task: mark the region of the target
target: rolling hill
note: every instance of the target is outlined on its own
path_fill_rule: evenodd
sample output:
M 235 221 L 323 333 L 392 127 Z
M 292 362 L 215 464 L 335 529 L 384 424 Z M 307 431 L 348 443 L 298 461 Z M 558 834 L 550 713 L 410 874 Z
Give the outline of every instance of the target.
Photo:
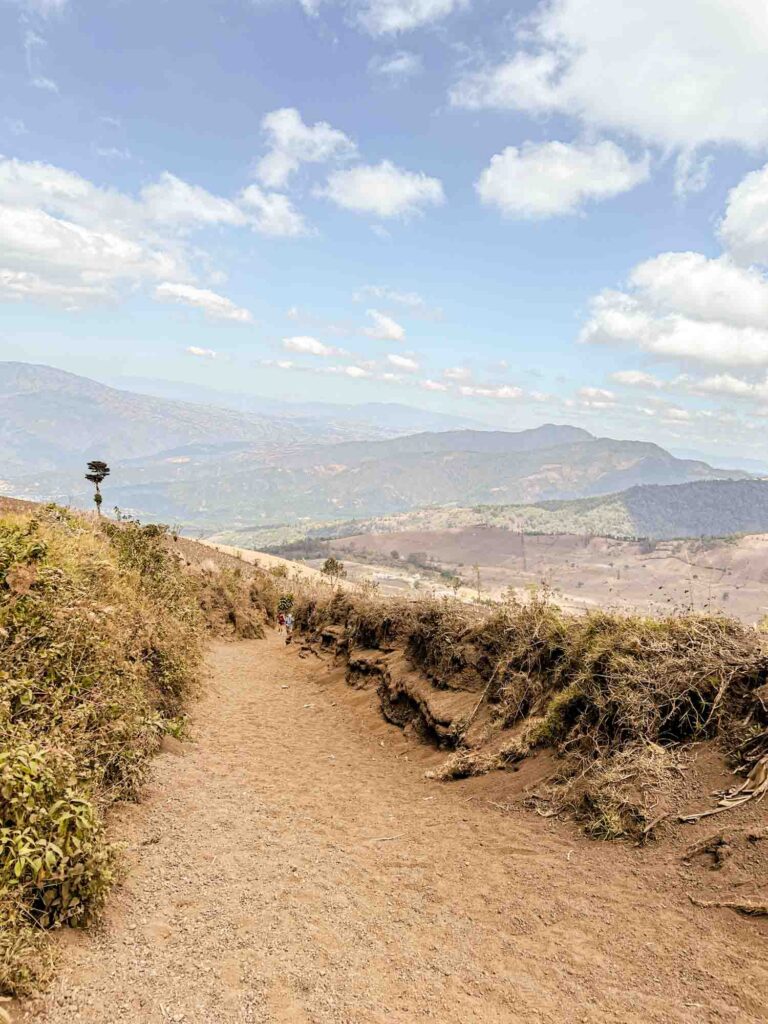
M 312 539 L 405 533 L 433 534 L 482 528 L 534 535 L 566 535 L 636 539 L 666 540 L 768 533 L 768 480 L 704 480 L 683 484 L 637 486 L 622 492 L 597 497 L 564 501 L 548 501 L 527 505 L 479 505 L 472 507 L 425 507 L 405 513 L 359 520 L 340 520 L 311 526 L 273 527 L 260 530 L 243 530 L 222 535 L 253 546 L 278 547 L 291 544 L 300 546 L 305 538 L 311 545 Z

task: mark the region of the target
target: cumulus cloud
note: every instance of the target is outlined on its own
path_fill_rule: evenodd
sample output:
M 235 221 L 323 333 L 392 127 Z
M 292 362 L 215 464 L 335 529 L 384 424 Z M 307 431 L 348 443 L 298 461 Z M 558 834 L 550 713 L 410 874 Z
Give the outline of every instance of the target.
M 388 341 L 403 341 L 405 337 L 405 330 L 399 323 L 389 316 L 374 309 L 368 309 L 367 314 L 373 321 L 373 325 L 363 329 L 363 333 L 367 336 L 377 340 Z
M 441 21 L 454 12 L 468 6 L 467 0 L 367 0 L 357 13 L 357 21 L 372 36 L 392 35 L 411 30 Z
M 294 108 L 280 108 L 269 113 L 262 119 L 262 128 L 268 140 L 268 152 L 256 163 L 256 176 L 262 184 L 270 188 L 280 188 L 286 185 L 291 177 L 303 163 L 325 163 L 332 160 L 353 157 L 356 152 L 356 144 L 343 132 L 334 128 L 326 122 L 318 122 L 312 125 L 305 124 L 298 110 Z
M 155 290 L 155 297 L 161 300 L 185 304 L 201 310 L 211 319 L 232 321 L 242 323 L 251 323 L 253 319 L 251 313 L 247 309 L 238 307 L 230 300 L 225 297 L 207 289 L 203 289 L 182 283 L 165 282 L 157 286 Z
M 82 176 L 47 163 L 0 158 L 0 268 L 3 294 L 16 298 L 31 297 L 69 304 L 115 295 L 124 283 L 181 282 L 192 285 L 196 276 L 192 266 L 202 258 L 189 239 L 194 232 L 213 227 L 254 230 L 267 234 L 294 234 L 300 229 L 300 219 L 291 206 L 274 195 L 247 193 L 233 200 L 214 195 L 167 172 L 132 196 L 110 188 L 100 188 Z
M 729 367 L 756 367 L 768 365 L 768 279 L 756 269 L 739 267 L 727 255 L 713 260 L 698 253 L 664 253 L 635 267 L 630 277 L 627 291 L 604 291 L 591 302 L 591 314 L 580 335 L 582 342 L 636 346 L 659 357 Z
M 768 61 L 768 24 L 762 4 L 754 0 L 712 0 L 703 6 L 699 0 L 676 0 L 673 13 L 667 0 L 649 0 L 632 10 L 629 23 L 627 6 L 612 0 L 541 0 L 534 12 L 518 29 L 517 47 L 508 59 L 464 75 L 450 92 L 453 104 L 472 109 L 492 108 L 524 110 L 532 114 L 561 113 L 573 116 L 589 126 L 625 132 L 662 147 L 692 150 L 707 143 L 735 143 L 751 148 L 768 144 Z
M 604 409 L 613 407 L 616 403 L 616 397 L 614 393 L 606 389 L 595 387 L 582 387 L 577 391 L 577 395 L 582 405 L 588 408 L 597 409 Z
M 192 225 L 196 227 L 216 224 L 242 225 L 246 223 L 246 215 L 233 201 L 213 195 L 200 186 L 190 184 L 165 171 L 157 181 L 144 187 L 140 193 L 146 217 L 157 223 L 181 227 Z
M 426 379 L 419 381 L 419 386 L 426 391 L 439 392 L 445 392 L 449 390 L 449 385 L 442 382 L 429 379 Z
M 325 187 L 317 192 L 343 208 L 358 213 L 369 214 L 382 218 L 405 218 L 423 212 L 424 207 L 441 205 L 445 199 L 442 184 L 439 180 L 420 172 L 412 172 L 401 169 L 387 159 L 376 165 L 361 165 L 332 172 L 329 176 Z
M 312 336 L 295 336 L 293 337 L 285 338 L 282 343 L 284 348 L 289 351 L 323 357 L 328 357 L 339 354 L 339 350 L 325 344 Z
M 215 359 L 217 354 L 214 350 L 197 346 L 188 346 L 185 351 L 188 354 L 198 358 Z
M 719 228 L 721 240 L 736 259 L 747 264 L 752 263 L 768 264 L 768 163 L 760 169 L 746 175 L 739 184 L 729 192 L 725 214 Z
M 388 354 L 387 359 L 388 363 L 396 368 L 410 373 L 418 371 L 420 367 L 418 362 L 413 358 L 397 354 Z
M 396 85 L 411 79 L 423 71 L 423 63 L 420 55 L 409 51 L 401 50 L 392 54 L 375 56 L 368 62 L 368 69 L 371 74 L 386 80 L 391 84 Z
M 267 193 L 255 185 L 251 185 L 241 193 L 241 202 L 252 215 L 252 226 L 261 234 L 274 237 L 295 237 L 307 234 L 308 230 L 303 217 L 288 197 L 280 193 Z
M 617 145 L 607 140 L 593 144 L 569 144 L 553 141 L 540 144 L 528 142 L 520 148 L 510 146 L 494 156 L 476 183 L 476 189 L 483 203 L 495 206 L 509 217 L 533 218 L 576 213 L 586 201 L 606 199 L 628 191 L 649 177 L 649 160 L 647 156 L 635 162 Z

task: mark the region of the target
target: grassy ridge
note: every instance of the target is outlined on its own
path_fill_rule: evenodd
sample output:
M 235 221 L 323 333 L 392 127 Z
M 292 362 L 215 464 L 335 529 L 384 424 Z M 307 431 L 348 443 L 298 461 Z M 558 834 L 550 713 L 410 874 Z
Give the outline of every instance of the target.
M 149 762 L 165 731 L 173 730 L 194 680 L 203 636 L 197 583 L 170 551 L 162 528 L 93 522 L 54 508 L 27 515 L 0 518 L 0 991 L 25 992 L 42 968 L 41 929 L 86 921 L 99 909 L 114 874 L 114 857 L 104 833 L 104 811 L 115 800 L 136 798 Z

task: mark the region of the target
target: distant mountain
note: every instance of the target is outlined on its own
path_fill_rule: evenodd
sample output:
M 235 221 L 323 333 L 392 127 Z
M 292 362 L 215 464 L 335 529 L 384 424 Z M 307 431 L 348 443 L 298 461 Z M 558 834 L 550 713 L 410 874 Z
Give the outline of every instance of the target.
M 436 412 L 398 403 L 376 403 L 344 404 L 321 402 L 307 402 L 273 399 L 247 393 L 225 391 L 189 383 L 142 377 L 121 377 L 111 382 L 114 386 L 146 395 L 231 409 L 245 413 L 286 418 L 309 418 L 368 426 L 370 436 L 393 436 L 421 431 L 440 431 L 484 426 L 477 421 L 464 417 Z
M 295 542 L 303 538 L 331 538 L 370 533 L 384 534 L 417 531 L 424 534 L 482 526 L 532 534 L 603 536 L 632 539 L 645 538 L 665 540 L 693 537 L 725 537 L 737 534 L 768 533 L 768 480 L 743 480 L 702 480 L 684 484 L 636 486 L 621 492 L 597 497 L 563 501 L 546 501 L 528 505 L 478 505 L 471 507 L 426 507 L 399 514 L 359 520 L 328 522 L 313 527 L 269 528 L 254 531 L 242 530 L 230 535 L 230 542 L 258 547 Z
M 47 366 L 15 362 L 0 362 L 0 476 L 8 477 L 81 465 L 88 458 L 101 458 L 111 461 L 148 455 L 194 443 L 219 444 L 244 443 L 261 452 L 272 448 L 372 435 L 370 430 L 357 431 L 328 419 L 297 418 L 279 419 L 273 416 L 247 414 L 223 408 L 155 398 L 109 387 L 86 378 Z
M 463 432 L 457 435 L 425 434 L 394 441 L 295 447 L 265 454 L 245 445 L 183 447 L 144 458 L 124 461 L 113 467 L 108 500 L 147 518 L 170 520 L 212 530 L 266 524 L 371 517 L 396 514 L 427 505 L 454 506 L 523 503 L 606 494 L 641 483 L 669 483 L 722 478 L 743 478 L 747 474 L 715 470 L 701 463 L 678 460 L 654 444 L 593 438 L 536 449 L 537 435 L 534 430 L 521 437 L 514 434 Z M 88 486 L 68 474 L 23 479 L 16 482 L 16 496 L 88 499 Z M 550 441 L 561 428 L 542 427 L 539 441 Z
M 746 478 L 744 472 L 715 469 L 703 462 L 678 459 L 655 444 L 595 437 L 580 428 L 551 424 L 518 432 L 466 430 L 430 431 L 372 441 L 355 422 L 305 417 L 283 418 L 131 393 L 52 368 L 20 363 L 0 363 L 0 473 L 5 479 L 5 489 L 16 496 L 87 503 L 91 490 L 82 478 L 83 464 L 89 458 L 104 458 L 113 465 L 104 500 L 146 518 L 167 520 L 214 529 L 273 523 L 392 515 L 428 505 L 519 504 L 608 494 L 638 485 L 686 483 L 701 480 Z

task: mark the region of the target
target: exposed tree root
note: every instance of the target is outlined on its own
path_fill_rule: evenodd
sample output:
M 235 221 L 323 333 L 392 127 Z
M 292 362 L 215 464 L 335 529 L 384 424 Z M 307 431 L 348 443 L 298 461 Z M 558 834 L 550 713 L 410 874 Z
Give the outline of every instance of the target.
M 768 905 L 764 903 L 754 903 L 729 900 L 717 901 L 719 900 L 711 901 L 700 900 L 689 894 L 689 899 L 693 905 L 706 909 L 717 908 L 722 908 L 729 909 L 746 916 L 768 916 Z
M 768 753 L 757 761 L 742 784 L 724 793 L 716 808 L 711 809 L 679 817 L 678 821 L 688 823 L 718 814 L 742 805 L 754 799 L 761 800 L 768 791 Z

